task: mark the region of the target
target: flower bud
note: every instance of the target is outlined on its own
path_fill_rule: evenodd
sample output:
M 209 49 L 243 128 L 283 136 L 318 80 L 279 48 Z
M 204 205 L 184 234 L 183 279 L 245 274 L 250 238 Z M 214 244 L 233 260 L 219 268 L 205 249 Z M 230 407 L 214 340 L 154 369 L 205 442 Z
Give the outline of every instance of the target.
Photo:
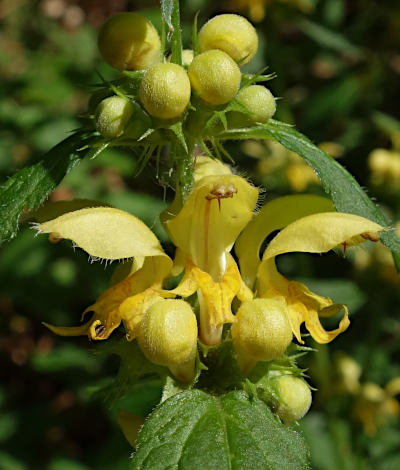
M 252 124 L 257 122 L 266 123 L 274 114 L 276 110 L 276 103 L 273 95 L 268 89 L 260 85 L 251 85 L 240 90 L 235 99 L 252 113 L 251 114 L 237 113 L 231 113 L 235 115 L 235 120 L 242 121 L 243 125 Z
M 232 334 L 235 350 L 238 356 L 238 364 L 244 374 L 247 374 L 258 361 L 269 361 L 280 357 L 285 351 L 292 339 L 292 331 L 283 305 L 272 299 L 255 299 L 244 302 L 239 309 L 236 315 L 237 322 L 232 326 Z
M 224 52 L 217 50 L 210 50 L 200 54 L 195 57 L 189 67 L 188 72 L 189 77 L 192 87 L 206 103 L 214 106 L 226 103 L 232 99 L 236 94 L 239 88 L 241 79 L 240 69 L 231 57 Z
M 198 36 L 199 50 L 202 52 L 213 49 L 218 49 L 225 52 L 235 61 L 241 66 L 246 64 L 252 59 L 256 52 L 258 47 L 258 37 L 255 29 L 244 17 L 234 14 L 223 14 L 215 17 L 208 21 L 200 30 Z
M 157 302 L 150 307 L 145 313 L 140 326 L 140 332 L 138 338 L 139 346 L 147 358 L 151 361 L 157 364 L 169 367 L 172 373 L 179 379 L 183 381 L 190 381 L 194 375 L 194 365 L 196 352 L 197 338 L 198 331 L 196 317 L 188 303 L 182 300 L 174 299 L 168 299 Z
M 194 54 L 193 50 L 189 49 L 183 49 L 182 52 L 182 65 L 186 68 L 190 65 L 193 59 L 194 55 Z M 168 62 L 172 61 L 171 60 L 171 54 L 168 58 Z
M 311 405 L 312 397 L 310 389 L 306 382 L 300 378 L 289 375 L 282 375 L 271 380 L 271 385 L 275 393 L 276 403 L 275 412 L 285 424 L 301 419 L 308 411 Z
M 171 119 L 179 117 L 184 111 L 189 102 L 191 90 L 188 76 L 184 68 L 176 64 L 168 63 L 162 63 L 153 66 L 146 72 L 142 80 L 139 93 L 141 101 L 144 107 L 149 114 L 155 117 L 163 119 Z
M 107 20 L 101 27 L 98 38 L 98 46 L 101 54 L 108 64 L 115 68 L 122 70 L 138 70 L 147 68 L 160 61 L 160 55 L 161 45 L 159 36 L 153 25 L 145 18 L 139 14 L 131 12 L 125 12 L 116 14 Z
M 134 110 L 133 105 L 129 100 L 118 96 L 112 96 L 101 101 L 99 105 L 97 106 L 95 114 L 95 126 L 99 133 L 108 138 L 112 138 L 117 137 L 122 134 L 126 125 L 131 117 Z

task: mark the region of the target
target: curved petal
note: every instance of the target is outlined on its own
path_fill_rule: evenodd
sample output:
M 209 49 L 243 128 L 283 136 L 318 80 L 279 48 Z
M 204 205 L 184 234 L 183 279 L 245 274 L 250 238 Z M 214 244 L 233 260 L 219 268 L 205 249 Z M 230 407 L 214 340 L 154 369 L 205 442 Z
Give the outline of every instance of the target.
M 249 223 L 239 237 L 235 244 L 235 251 L 238 257 L 242 277 L 248 286 L 252 287 L 255 281 L 258 267 L 260 263 L 259 253 L 263 242 L 271 233 L 284 227 L 298 219 L 313 214 L 323 212 L 334 211 L 335 209 L 331 200 L 324 197 L 312 195 L 291 195 L 278 198 L 266 203 L 256 215 Z
M 300 336 L 300 325 L 304 322 L 307 329 L 310 333 L 314 340 L 321 344 L 327 343 L 331 341 L 348 328 L 350 322 L 348 316 L 348 311 L 346 306 L 342 304 L 333 304 L 331 299 L 320 296 L 310 291 L 304 284 L 294 281 L 288 281 L 288 295 L 286 299 L 288 307 L 288 315 L 294 332 L 299 342 L 303 343 Z M 320 317 L 330 317 L 339 313 L 343 308 L 344 314 L 337 329 L 326 331 L 319 320 Z
M 156 291 L 161 288 L 162 280 L 167 276 L 172 265 L 172 260 L 165 256 L 149 257 L 144 261 L 143 267 L 112 286 L 101 294 L 95 303 L 87 308 L 83 313 L 83 317 L 88 313 L 93 312 L 91 319 L 86 323 L 78 327 L 60 327 L 44 324 L 55 333 L 64 336 L 72 336 L 87 335 L 94 340 L 100 340 L 107 339 L 123 320 L 127 329 L 128 337 L 136 335 L 136 330 L 141 318 L 141 308 L 145 308 L 154 298 L 162 298 Z
M 45 233 L 53 233 L 59 239 L 67 239 L 72 240 L 74 244 L 89 253 L 92 257 L 111 260 L 135 257 L 166 256 L 163 251 L 157 238 L 145 224 L 133 215 L 118 209 L 106 207 L 96 207 L 78 210 L 63 215 L 53 220 L 48 221 L 37 226 L 39 231 Z
M 258 190 L 241 177 L 236 175 L 219 175 L 217 176 L 207 176 L 200 179 L 193 189 L 182 209 L 175 217 L 165 222 L 174 244 L 191 257 L 192 261 L 202 270 L 211 274 L 214 280 L 219 281 L 226 268 L 226 254 L 231 248 L 239 234 L 250 220 L 258 197 Z
M 263 262 L 284 253 L 295 252 L 323 253 L 342 245 L 358 244 L 368 239 L 378 240 L 380 231 L 385 230 L 382 226 L 365 218 L 351 214 L 345 213 L 328 212 L 311 215 L 300 219 L 292 223 L 285 228 L 271 241 L 264 254 L 263 258 Z
M 281 302 L 285 305 L 292 331 L 297 340 L 302 344 L 304 343 L 301 337 L 300 327 L 303 322 L 315 341 L 322 343 L 327 343 L 331 341 L 338 335 L 347 329 L 350 323 L 348 316 L 348 311 L 346 306 L 342 304 L 334 304 L 330 298 L 323 297 L 312 292 L 303 283 L 295 281 L 290 281 L 280 274 L 277 270 L 275 264 L 275 259 L 269 259 L 263 261 L 258 272 L 258 289 L 260 297 L 265 298 L 273 298 Z M 344 314 L 339 324 L 338 328 L 330 331 L 325 330 L 319 319 L 333 316 L 340 312 L 343 308 Z

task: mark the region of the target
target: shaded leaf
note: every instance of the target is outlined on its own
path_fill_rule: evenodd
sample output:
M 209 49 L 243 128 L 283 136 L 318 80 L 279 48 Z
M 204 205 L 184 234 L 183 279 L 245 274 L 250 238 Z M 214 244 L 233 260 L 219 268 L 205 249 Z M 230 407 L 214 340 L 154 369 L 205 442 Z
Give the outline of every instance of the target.
M 25 209 L 33 209 L 39 206 L 58 185 L 66 174 L 89 152 L 90 147 L 82 148 L 91 136 L 78 132 L 63 141 L 54 147 L 38 162 L 21 170 L 9 178 L 0 188 L 0 244 L 16 235 L 18 228 L 18 219 L 21 213 Z

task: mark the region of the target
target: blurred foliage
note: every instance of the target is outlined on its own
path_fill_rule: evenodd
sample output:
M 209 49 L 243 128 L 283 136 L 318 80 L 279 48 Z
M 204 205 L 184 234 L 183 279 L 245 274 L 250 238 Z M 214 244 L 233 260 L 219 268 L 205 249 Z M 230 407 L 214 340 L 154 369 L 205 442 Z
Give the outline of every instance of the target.
M 127 469 L 131 448 L 114 422 L 118 406 L 96 391 L 117 373 L 118 359 L 103 353 L 102 345 L 88 344 L 86 338 L 63 340 L 46 331 L 39 322 L 70 325 L 78 323 L 81 312 L 106 288 L 113 268 L 90 263 L 82 252 L 74 253 L 67 241 L 53 246 L 24 226 L 18 237 L 3 247 L 0 260 L 1 383 L 0 388 L 0 470 L 76 470 Z M 213 14 L 232 11 L 251 16 L 260 34 L 260 49 L 248 71 L 257 72 L 266 63 L 279 77 L 268 84 L 275 95 L 280 96 L 277 118 L 293 123 L 351 171 L 362 185 L 366 186 L 393 222 L 400 221 L 400 177 L 395 178 L 400 145 L 400 124 L 398 118 L 400 66 L 400 3 L 396 0 L 381 2 L 370 0 L 221 0 L 182 0 L 185 45 L 190 46 L 190 26 L 198 9 L 200 25 Z M 397 470 L 400 466 L 400 439 L 398 414 L 379 411 L 374 427 L 367 429 L 359 418 L 360 394 L 338 389 L 338 358 L 345 353 L 359 365 L 358 384 L 373 383 L 382 390 L 400 374 L 400 282 L 388 252 L 372 242 L 365 247 L 347 251 L 345 259 L 332 254 L 323 257 L 300 254 L 283 256 L 279 268 L 290 278 L 306 279 L 312 290 L 349 305 L 353 322 L 349 330 L 328 347 L 317 346 L 318 351 L 303 358 L 302 366 L 309 368 L 310 380 L 316 389 L 312 411 L 300 424 L 312 450 L 312 467 L 316 470 Z M 0 180 L 37 158 L 79 126 L 79 117 L 85 113 L 91 85 L 99 81 L 96 70 L 106 78 L 116 76 L 100 59 L 96 45 L 96 29 L 109 15 L 117 11 L 141 9 L 158 27 L 157 1 L 3 0 L 0 5 Z M 107 150 L 96 159 L 83 161 L 51 196 L 51 200 L 78 198 L 96 199 L 132 212 L 146 222 L 165 243 L 166 237 L 156 217 L 172 196 L 162 172 L 165 187 L 159 186 L 149 170 L 134 178 L 137 165 L 136 155 L 128 150 Z M 266 189 L 265 199 L 290 192 L 323 192 L 309 168 L 284 149 L 252 141 L 228 147 L 241 170 Z M 157 400 L 158 384 L 149 383 L 134 395 L 123 398 L 131 412 L 143 417 Z M 383 170 L 371 156 L 376 149 L 389 153 Z

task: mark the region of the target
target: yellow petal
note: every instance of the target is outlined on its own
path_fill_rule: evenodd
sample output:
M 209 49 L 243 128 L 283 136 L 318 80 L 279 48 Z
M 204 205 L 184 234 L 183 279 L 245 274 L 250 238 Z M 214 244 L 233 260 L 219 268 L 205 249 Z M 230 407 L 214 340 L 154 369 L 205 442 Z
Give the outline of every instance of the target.
M 119 308 L 119 314 L 123 321 L 127 332 L 126 336 L 129 342 L 130 341 L 136 338 L 139 334 L 141 321 L 146 310 L 155 303 L 163 299 L 158 292 L 151 288 L 144 291 L 125 299 L 121 304 Z
M 225 270 L 226 254 L 230 249 L 241 231 L 251 219 L 253 210 L 256 204 L 258 196 L 258 190 L 249 184 L 244 178 L 234 175 L 221 175 L 219 176 L 208 176 L 201 178 L 194 188 L 180 212 L 173 218 L 165 222 L 174 244 L 192 259 L 196 266 L 205 271 L 210 273 L 215 280 L 219 280 L 221 275 Z
M 301 338 L 300 326 L 304 322 L 307 329 L 316 341 L 323 344 L 331 341 L 339 334 L 347 329 L 350 323 L 348 317 L 348 311 L 346 306 L 342 304 L 333 304 L 332 300 L 328 298 L 320 296 L 312 292 L 302 283 L 295 281 L 289 281 L 276 270 L 275 261 L 273 258 L 268 260 L 264 260 L 259 270 L 258 287 L 259 295 L 264 298 L 271 298 L 283 302 L 287 308 L 287 312 L 292 331 L 298 341 L 303 344 L 304 342 Z M 340 312 L 343 308 L 344 314 L 339 324 L 338 328 L 327 332 L 323 327 L 319 319 L 333 316 Z
M 64 214 L 85 208 L 102 207 L 109 207 L 109 205 L 99 201 L 86 199 L 76 199 L 72 200 L 66 200 L 50 202 L 47 203 L 38 209 L 27 214 L 26 219 L 34 220 L 40 223 L 43 223 L 56 218 Z
M 232 173 L 228 165 L 224 164 L 219 160 L 200 155 L 195 157 L 194 165 L 195 167 L 193 174 L 195 184 L 198 184 L 201 179 L 208 176 L 225 175 L 231 175 Z M 168 227 L 166 222 L 176 216 L 182 208 L 183 205 L 179 188 L 177 188 L 173 202 L 169 207 L 160 214 L 160 219 L 168 233 Z
M 228 267 L 220 282 L 214 282 L 210 275 L 196 267 L 193 268 L 193 275 L 197 282 L 203 296 L 207 309 L 210 325 L 214 327 L 219 327 L 226 323 L 231 323 L 236 320 L 231 310 L 231 305 L 233 298 L 239 293 L 241 286 L 241 278 L 237 267 L 235 263 L 231 263 Z
M 40 232 L 57 234 L 58 238 L 71 239 L 75 245 L 83 249 L 93 257 L 112 260 L 135 257 L 160 256 L 165 256 L 157 238 L 143 222 L 129 213 L 114 208 L 104 207 L 77 210 L 63 215 L 38 226 Z
M 314 340 L 321 344 L 327 343 L 331 341 L 342 332 L 346 330 L 350 323 L 348 316 L 348 311 L 346 306 L 342 304 L 333 304 L 331 299 L 317 295 L 309 290 L 303 283 L 295 281 L 288 281 L 288 296 L 287 300 L 289 308 L 289 315 L 294 311 L 301 314 L 302 318 L 301 324 L 304 320 L 307 329 L 310 333 Z M 343 308 L 344 314 L 339 324 L 338 328 L 330 331 L 325 331 L 318 317 L 330 317 L 339 313 Z
M 91 321 L 88 322 L 78 327 L 61 327 L 49 324 L 45 322 L 41 323 L 56 334 L 60 336 L 75 336 L 88 335 L 90 326 L 91 325 Z
M 300 252 L 321 253 L 326 252 L 337 247 L 343 243 L 350 244 L 355 241 L 360 243 L 364 240 L 363 236 L 368 237 L 372 236 L 385 229 L 381 226 L 365 218 L 351 214 L 343 213 L 329 212 L 316 214 L 304 217 L 292 223 L 285 228 L 271 241 L 264 254 L 263 261 L 273 258 L 280 254 L 292 252 Z
M 231 175 L 232 173 L 228 165 L 224 164 L 219 160 L 204 156 L 197 156 L 195 164 L 194 179 L 195 183 L 198 183 L 203 177 L 221 175 Z
M 253 219 L 249 223 L 239 237 L 235 245 L 235 251 L 238 256 L 242 277 L 248 286 L 252 287 L 254 283 L 260 261 L 259 253 L 263 242 L 271 233 L 284 227 L 298 219 L 311 214 L 335 210 L 332 201 L 323 197 L 311 195 L 292 195 L 275 199 L 265 204 Z
M 162 281 L 168 273 L 172 265 L 172 261 L 165 255 L 146 258 L 142 268 L 112 286 L 100 295 L 96 302 L 85 310 L 82 317 L 91 312 L 93 312 L 91 319 L 83 325 L 78 327 L 59 327 L 46 324 L 47 327 L 57 334 L 64 336 L 69 336 L 88 335 L 90 339 L 97 340 L 107 339 L 110 335 L 120 324 L 122 319 L 127 327 L 128 334 L 136 334 L 136 328 L 141 317 L 137 312 L 142 313 L 139 307 L 146 308 L 149 304 L 149 300 L 158 299 L 162 299 L 156 291 L 160 289 Z M 132 306 L 134 296 L 136 301 L 136 310 L 129 315 L 129 307 L 133 307 Z M 131 299 L 131 304 L 125 304 L 126 299 Z
M 145 421 L 143 417 L 138 416 L 124 409 L 119 408 L 117 415 L 117 422 L 127 440 L 133 448 L 136 448 L 136 440 L 138 436 L 139 432 Z

